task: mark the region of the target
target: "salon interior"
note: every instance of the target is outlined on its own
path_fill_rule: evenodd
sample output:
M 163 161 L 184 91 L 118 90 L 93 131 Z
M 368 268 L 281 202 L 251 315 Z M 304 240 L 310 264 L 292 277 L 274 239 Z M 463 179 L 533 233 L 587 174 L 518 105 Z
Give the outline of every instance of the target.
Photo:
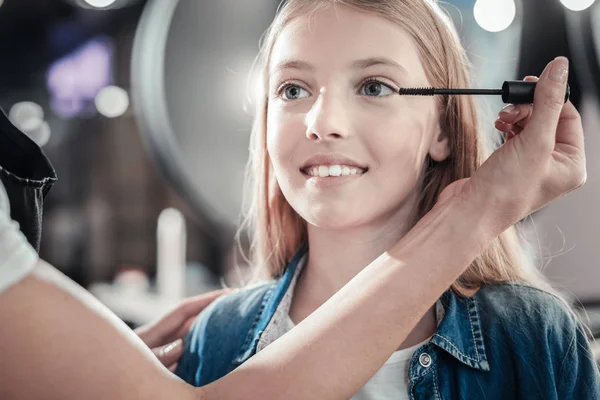
M 254 274 L 246 259 L 248 236 L 243 234 L 240 247 L 236 241 L 252 117 L 247 102 L 248 77 L 262 34 L 277 11 L 278 0 L 0 0 L 0 106 L 19 129 L 42 148 L 54 167 L 59 179 L 46 197 L 40 255 L 93 294 L 131 327 L 143 325 L 161 316 L 184 298 L 227 286 L 242 287 Z M 571 60 L 570 99 L 582 115 L 586 141 L 588 180 L 584 187 L 541 210 L 522 222 L 531 236 L 529 254 L 555 287 L 568 297 L 596 337 L 595 356 L 600 359 L 600 156 L 600 64 L 600 0 L 446 0 L 442 5 L 456 26 L 475 71 L 474 84 L 479 88 L 499 88 L 504 80 L 519 80 L 528 75 L 539 75 L 548 61 L 562 54 Z M 479 96 L 477 100 L 488 113 L 490 135 L 498 134 L 491 123 L 504 105 L 499 97 Z

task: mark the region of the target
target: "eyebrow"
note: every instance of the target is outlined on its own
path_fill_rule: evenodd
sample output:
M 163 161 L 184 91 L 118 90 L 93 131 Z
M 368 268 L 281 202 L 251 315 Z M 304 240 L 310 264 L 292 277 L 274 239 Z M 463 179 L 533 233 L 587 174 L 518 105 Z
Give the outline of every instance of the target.
M 400 64 L 388 58 L 382 57 L 371 57 L 373 58 L 360 59 L 353 62 L 348 66 L 352 69 L 357 70 L 369 68 L 375 66 L 391 66 L 400 69 L 403 74 L 408 75 L 408 71 Z M 314 72 L 316 68 L 311 64 L 307 62 L 299 60 L 284 60 L 275 66 L 271 72 L 273 74 L 287 69 L 304 70 Z

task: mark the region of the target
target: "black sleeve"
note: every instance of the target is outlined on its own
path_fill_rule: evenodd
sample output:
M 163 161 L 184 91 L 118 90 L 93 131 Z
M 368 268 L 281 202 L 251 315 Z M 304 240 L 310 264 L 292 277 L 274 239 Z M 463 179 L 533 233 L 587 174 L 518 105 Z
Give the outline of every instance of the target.
M 35 250 L 39 252 L 42 225 L 43 203 L 44 198 L 56 181 L 56 174 L 53 167 L 41 149 L 30 139 L 12 124 L 4 112 L 0 108 L 0 179 L 4 185 L 9 198 L 12 219 L 18 222 L 21 230 Z

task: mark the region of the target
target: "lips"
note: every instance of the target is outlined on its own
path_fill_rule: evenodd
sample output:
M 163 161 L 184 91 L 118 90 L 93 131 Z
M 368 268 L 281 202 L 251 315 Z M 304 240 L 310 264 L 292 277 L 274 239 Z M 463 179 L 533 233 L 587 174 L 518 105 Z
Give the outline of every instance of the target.
M 323 154 L 314 156 L 308 159 L 300 169 L 304 173 L 315 167 L 327 167 L 338 166 L 358 169 L 365 173 L 368 169 L 368 166 L 360 163 L 348 157 L 336 154 Z
M 328 177 L 334 177 L 356 175 L 362 175 L 367 171 L 362 169 L 354 167 L 345 166 L 337 165 L 332 166 L 315 166 L 300 170 L 304 174 L 311 177 L 319 177 L 323 178 Z

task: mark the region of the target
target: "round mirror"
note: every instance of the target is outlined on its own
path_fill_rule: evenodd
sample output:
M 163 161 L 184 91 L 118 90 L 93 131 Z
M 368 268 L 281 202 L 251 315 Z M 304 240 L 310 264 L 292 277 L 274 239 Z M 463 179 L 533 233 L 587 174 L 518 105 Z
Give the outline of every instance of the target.
M 137 116 L 150 152 L 169 180 L 179 192 L 211 226 L 210 233 L 230 235 L 238 223 L 251 125 L 251 110 L 244 111 L 248 75 L 259 48 L 260 38 L 274 17 L 279 0 L 254 0 L 250 1 L 228 0 L 150 0 L 146 6 L 137 31 L 133 50 L 132 73 L 132 89 Z

